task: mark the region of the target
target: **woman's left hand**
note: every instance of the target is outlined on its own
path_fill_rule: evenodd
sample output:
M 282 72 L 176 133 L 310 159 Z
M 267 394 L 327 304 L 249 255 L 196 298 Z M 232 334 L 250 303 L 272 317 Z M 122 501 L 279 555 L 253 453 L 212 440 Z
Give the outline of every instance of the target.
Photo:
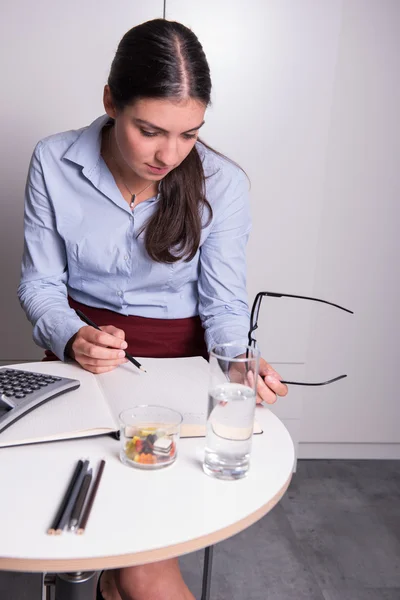
M 288 392 L 287 386 L 280 381 L 281 377 L 263 358 L 260 358 L 259 373 L 257 388 L 257 404 L 264 402 L 271 404 L 275 403 L 277 399 L 277 396 L 285 396 Z

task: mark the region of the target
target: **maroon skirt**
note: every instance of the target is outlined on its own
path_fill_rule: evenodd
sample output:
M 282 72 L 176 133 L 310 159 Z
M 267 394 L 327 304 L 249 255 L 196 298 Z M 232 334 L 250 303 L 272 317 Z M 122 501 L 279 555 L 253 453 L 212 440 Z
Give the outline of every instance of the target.
M 99 326 L 112 325 L 124 331 L 128 346 L 127 351 L 135 357 L 172 358 L 179 357 L 202 356 L 208 360 L 208 354 L 204 338 L 204 331 L 199 316 L 179 319 L 160 319 L 135 316 L 126 316 L 104 309 L 100 309 L 87 306 L 69 298 L 69 303 L 72 309 L 78 308 L 90 319 Z M 56 356 L 50 351 L 46 349 L 44 361 L 58 360 Z

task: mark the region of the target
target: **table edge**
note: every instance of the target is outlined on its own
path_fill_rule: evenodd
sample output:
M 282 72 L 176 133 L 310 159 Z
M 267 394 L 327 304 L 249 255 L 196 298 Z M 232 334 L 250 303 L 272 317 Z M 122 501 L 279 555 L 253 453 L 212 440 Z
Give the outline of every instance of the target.
M 281 489 L 267 503 L 246 517 L 230 525 L 206 535 L 198 537 L 186 542 L 182 542 L 161 548 L 141 552 L 118 555 L 85 558 L 57 559 L 0 558 L 0 570 L 32 572 L 67 572 L 112 569 L 146 564 L 179 556 L 199 550 L 217 543 L 231 537 L 252 525 L 268 513 L 281 499 L 289 486 L 293 473 L 293 469 Z

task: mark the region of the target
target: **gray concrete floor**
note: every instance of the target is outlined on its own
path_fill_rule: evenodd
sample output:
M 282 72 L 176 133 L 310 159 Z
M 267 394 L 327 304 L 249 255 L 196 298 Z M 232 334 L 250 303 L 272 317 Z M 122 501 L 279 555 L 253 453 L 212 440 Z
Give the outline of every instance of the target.
M 247 530 L 215 547 L 211 595 L 212 600 L 400 600 L 400 461 L 301 460 L 286 496 L 267 516 Z M 21 574 L 16 578 L 7 573 L 0 573 L 0 600 L 40 600 L 39 576 Z M 196 597 L 200 599 L 203 552 L 198 552 L 182 557 L 181 566 L 185 578 Z

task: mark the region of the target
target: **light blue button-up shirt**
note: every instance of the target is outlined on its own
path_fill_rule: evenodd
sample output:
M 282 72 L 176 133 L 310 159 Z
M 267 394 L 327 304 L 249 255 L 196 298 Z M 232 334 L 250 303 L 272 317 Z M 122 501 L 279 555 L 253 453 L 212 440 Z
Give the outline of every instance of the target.
M 109 118 L 103 115 L 85 129 L 57 134 L 39 142 L 32 157 L 26 188 L 24 225 L 25 237 L 21 279 L 18 294 L 21 304 L 33 326 L 33 339 L 40 346 L 51 350 L 63 361 L 66 343 L 84 324 L 69 306 L 67 295 L 84 304 L 128 315 L 168 319 L 184 318 L 200 315 L 208 349 L 216 344 L 239 339 L 246 341 L 249 324 L 249 314 L 247 300 L 245 250 L 250 228 L 250 221 L 247 178 L 239 168 L 197 143 L 206 176 L 206 196 L 212 207 L 213 215 L 211 222 L 206 224 L 209 213 L 205 209 L 200 247 L 191 262 L 181 260 L 171 265 L 152 261 L 145 250 L 144 235 L 138 233 L 157 207 L 159 195 L 141 202 L 132 211 L 122 196 L 100 153 L 101 131 Z

